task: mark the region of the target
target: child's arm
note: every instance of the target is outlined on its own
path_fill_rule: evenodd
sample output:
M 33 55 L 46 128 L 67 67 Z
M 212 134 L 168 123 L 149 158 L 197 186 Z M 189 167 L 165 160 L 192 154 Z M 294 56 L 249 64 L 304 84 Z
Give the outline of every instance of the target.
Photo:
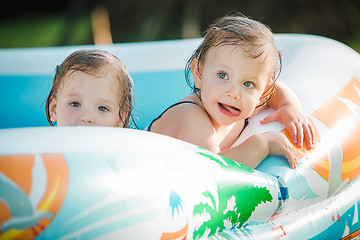
M 252 136 L 245 141 L 239 145 L 235 147 L 227 149 L 219 153 L 221 155 L 228 158 L 252 168 L 256 168 L 268 155 L 282 155 L 286 157 L 288 161 L 291 168 L 296 168 L 297 162 L 295 155 L 295 150 L 292 145 L 284 135 L 280 133 L 276 132 L 264 132 L 266 133 L 257 134 Z
M 216 131 L 214 129 L 213 125 L 206 112 L 199 106 L 189 105 L 184 104 L 178 106 L 174 109 L 171 109 L 153 124 L 151 131 L 186 141 L 205 148 L 213 152 L 253 168 L 257 167 L 262 160 L 269 155 L 283 155 L 288 159 L 290 167 L 295 167 L 296 165 L 295 151 L 292 145 L 284 135 L 278 132 L 268 132 L 254 135 L 240 145 L 225 150 L 221 150 Z
M 216 133 L 209 129 L 213 129 L 208 122 L 203 118 L 204 121 L 198 122 L 194 119 L 187 127 L 179 131 L 175 138 L 184 140 L 199 146 L 201 146 L 213 152 L 245 165 L 252 168 L 256 168 L 268 155 L 283 155 L 288 160 L 290 168 L 295 168 L 297 164 L 296 153 L 294 147 L 284 135 L 278 132 L 267 132 L 254 135 L 239 145 L 222 151 L 219 148 L 219 144 L 216 140 Z M 202 127 L 205 125 L 210 125 L 207 127 Z
M 314 142 L 314 129 L 311 122 L 303 113 L 301 104 L 294 92 L 288 87 L 284 84 L 278 81 L 276 84 L 276 89 L 274 94 L 269 101 L 269 106 L 277 110 L 276 112 L 263 119 L 261 123 L 265 124 L 274 121 L 279 121 L 283 123 L 288 131 L 290 135 L 291 139 L 298 147 L 302 147 L 303 141 L 304 140 L 307 147 L 312 149 Z

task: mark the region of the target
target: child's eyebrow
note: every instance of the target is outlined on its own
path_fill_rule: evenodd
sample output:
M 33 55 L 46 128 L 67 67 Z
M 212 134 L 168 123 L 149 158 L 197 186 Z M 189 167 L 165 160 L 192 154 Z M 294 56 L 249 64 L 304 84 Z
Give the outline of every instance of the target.
M 114 102 L 112 100 L 104 98 L 99 98 L 100 101 L 107 102 L 111 102 L 109 103 Z
M 81 93 L 75 92 L 71 92 L 66 95 L 68 97 L 78 97 L 82 95 Z
M 107 104 L 105 105 L 109 105 L 116 106 L 117 104 L 117 102 L 115 102 L 112 100 L 104 98 L 99 98 L 98 100 L 101 102 Z
M 82 92 L 80 87 L 74 87 L 68 90 L 68 95 L 81 95 L 81 91 Z M 64 90 L 67 90 L 65 85 Z
M 230 72 L 234 70 L 231 68 L 232 67 L 226 64 L 222 63 L 217 66 L 222 70 L 226 71 L 230 71 Z

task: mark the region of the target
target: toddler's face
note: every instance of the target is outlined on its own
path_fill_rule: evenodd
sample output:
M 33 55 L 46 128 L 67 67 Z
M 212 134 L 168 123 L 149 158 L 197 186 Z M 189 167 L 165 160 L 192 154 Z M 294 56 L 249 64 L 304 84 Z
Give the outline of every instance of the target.
M 99 126 L 122 127 L 122 123 L 119 116 L 119 98 L 118 93 L 119 85 L 118 81 L 109 74 L 104 74 L 99 77 L 95 76 L 79 71 L 75 71 L 67 74 L 64 79 L 57 94 L 50 104 L 50 113 L 51 121 L 57 122 L 57 126 Z
M 194 79 L 196 85 L 200 90 L 201 98 L 204 106 L 213 121 L 214 125 L 228 125 L 248 117 L 252 114 L 259 102 L 261 96 L 270 79 L 271 68 L 271 64 L 263 61 L 261 57 L 255 59 L 247 55 L 242 48 L 230 45 L 222 45 L 222 46 L 210 48 L 205 57 L 203 65 L 200 70 L 201 72 L 201 79 Z

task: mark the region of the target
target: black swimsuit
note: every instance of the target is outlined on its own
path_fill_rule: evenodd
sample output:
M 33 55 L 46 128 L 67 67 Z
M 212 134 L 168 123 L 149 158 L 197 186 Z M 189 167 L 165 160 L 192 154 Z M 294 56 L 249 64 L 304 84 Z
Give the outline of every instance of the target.
M 200 105 L 195 102 L 191 101 L 182 101 L 178 102 L 170 106 L 158 116 L 158 117 L 154 119 L 146 129 L 146 131 L 151 131 L 151 128 L 154 122 L 160 118 L 164 113 L 173 107 L 179 105 L 179 104 L 188 103 L 194 104 L 200 106 Z M 248 124 L 249 123 L 249 119 L 247 117 L 245 120 L 244 126 L 239 135 L 240 136 L 242 132 L 243 132 L 245 128 Z
M 146 129 L 146 131 L 151 131 L 151 128 L 154 122 L 160 118 L 164 113 L 173 107 L 178 105 L 180 104 L 187 103 L 191 103 L 197 105 L 198 105 L 198 104 L 192 101 L 182 101 L 178 102 L 170 106 L 164 111 L 156 118 L 154 119 Z

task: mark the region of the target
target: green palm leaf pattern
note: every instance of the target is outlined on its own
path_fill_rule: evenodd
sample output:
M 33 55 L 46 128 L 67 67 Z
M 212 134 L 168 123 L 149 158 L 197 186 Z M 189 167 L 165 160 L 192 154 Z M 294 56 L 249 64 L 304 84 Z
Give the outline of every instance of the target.
M 201 203 L 195 206 L 193 211 L 193 215 L 201 215 L 205 213 L 210 214 L 210 219 L 204 222 L 199 228 L 194 230 L 194 239 L 198 239 L 204 236 L 205 232 L 210 231 L 208 236 L 214 235 L 217 231 L 221 232 L 225 227 L 225 220 L 231 221 L 232 227 L 240 227 L 248 220 L 255 209 L 260 203 L 271 202 L 273 199 L 269 190 L 264 187 L 260 187 L 256 186 L 251 182 L 251 178 L 244 178 L 249 180 L 239 184 L 239 182 L 233 181 L 234 182 L 228 181 L 217 182 L 218 205 L 216 202 L 216 197 L 209 191 L 205 191 L 201 194 L 206 198 L 210 200 L 211 206 L 208 204 Z M 217 156 L 213 155 L 206 150 L 202 151 L 197 153 L 219 164 L 220 167 L 224 170 L 246 175 L 253 174 L 254 170 L 236 162 L 221 156 Z M 230 200 L 235 201 L 235 206 L 231 209 L 226 211 Z

